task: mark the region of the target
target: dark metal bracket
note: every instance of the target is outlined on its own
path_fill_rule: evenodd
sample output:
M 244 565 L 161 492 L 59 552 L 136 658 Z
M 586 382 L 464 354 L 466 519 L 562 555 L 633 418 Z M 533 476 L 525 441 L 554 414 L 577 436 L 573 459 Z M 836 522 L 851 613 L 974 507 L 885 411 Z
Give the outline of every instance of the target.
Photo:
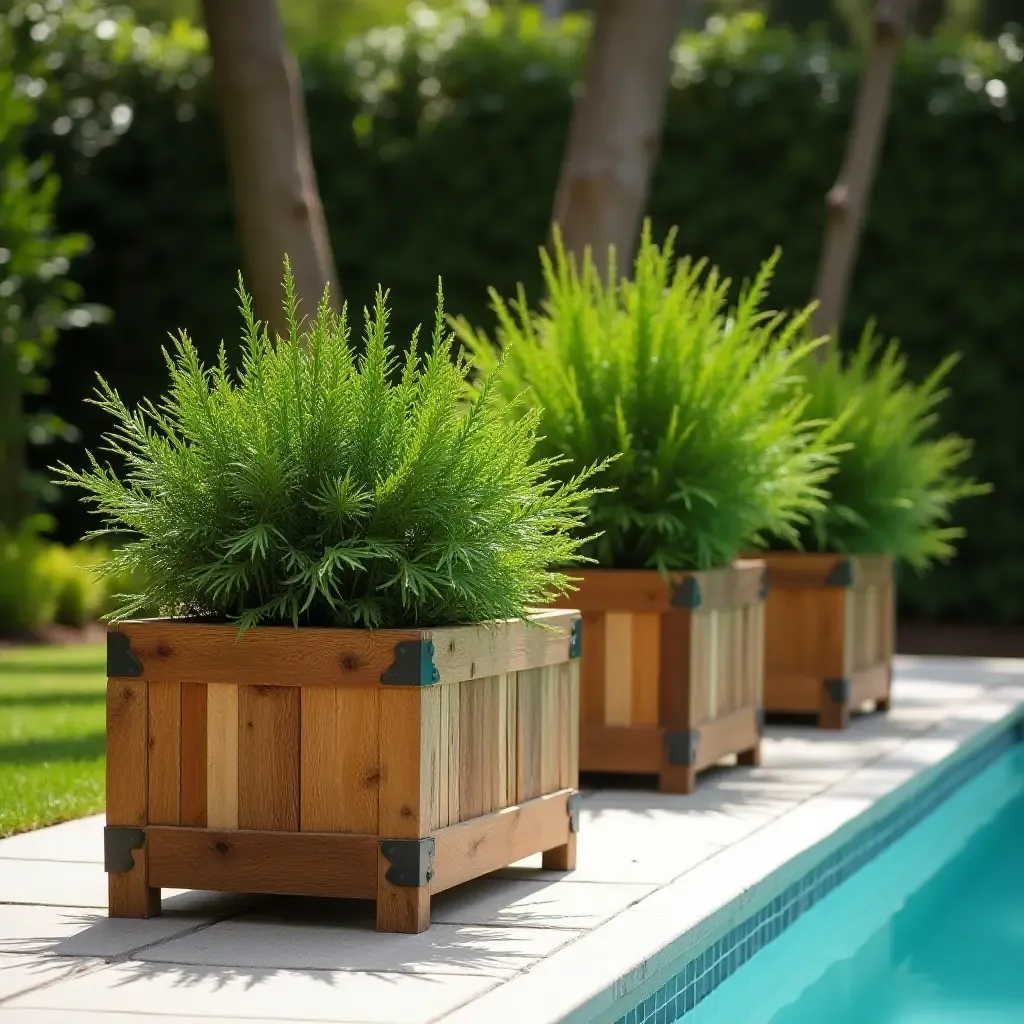
M 582 630 L 583 623 L 581 617 L 574 620 L 571 630 L 569 649 L 569 659 L 581 658 L 583 637 Z
M 108 873 L 126 873 L 132 871 L 136 864 L 132 851 L 141 847 L 145 841 L 145 832 L 142 828 L 126 826 L 104 826 L 104 870 Z
M 580 810 L 581 794 L 578 792 L 573 792 L 567 796 L 567 808 L 569 819 L 569 831 L 574 834 L 579 832 L 580 818 Z
M 756 728 L 759 737 L 763 736 L 765 725 L 765 712 L 762 707 L 758 707 L 755 712 L 756 720 Z
M 434 875 L 435 838 L 428 837 L 419 839 L 380 839 L 380 851 L 390 865 L 385 876 L 389 883 L 396 886 L 420 888 L 427 886 Z
M 143 665 L 131 650 L 130 639 L 126 633 L 111 630 L 107 634 L 107 652 L 106 673 L 109 678 L 118 678 L 139 677 L 143 675 Z
M 770 583 L 770 568 L 765 568 L 762 573 L 759 588 L 759 599 L 763 601 L 766 600 L 768 594 Z
M 838 677 L 836 678 L 829 678 L 824 680 L 824 686 L 829 698 L 833 703 L 843 705 L 849 704 L 852 693 L 851 683 L 848 677 Z
M 696 763 L 700 737 L 700 732 L 697 728 L 688 730 L 666 731 L 664 736 L 667 758 L 670 765 L 677 766 L 691 766 Z
M 696 577 L 687 575 L 681 582 L 674 585 L 671 598 L 671 604 L 673 608 L 694 610 L 700 608 L 702 601 L 702 596 L 700 586 Z
M 428 686 L 440 681 L 440 674 L 433 662 L 435 650 L 433 642 L 429 640 L 401 641 L 395 647 L 395 657 L 393 663 L 382 675 L 381 679 L 384 684 L 407 686 Z
M 827 576 L 825 582 L 827 586 L 832 587 L 846 588 L 852 586 L 854 582 L 853 573 L 853 563 L 848 559 L 842 559 L 835 564 Z

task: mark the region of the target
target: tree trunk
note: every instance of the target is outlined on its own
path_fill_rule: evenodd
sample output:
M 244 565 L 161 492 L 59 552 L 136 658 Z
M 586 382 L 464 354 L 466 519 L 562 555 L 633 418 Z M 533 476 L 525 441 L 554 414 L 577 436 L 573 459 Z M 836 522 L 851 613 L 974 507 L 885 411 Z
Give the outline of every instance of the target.
M 838 179 L 826 197 L 827 222 L 815 293 L 818 304 L 811 323 L 817 335 L 838 335 L 842 326 L 849 288 L 855 266 L 858 247 L 889 112 L 894 75 L 913 0 L 878 0 L 874 13 L 873 36 L 867 55 L 843 164 Z M 824 360 L 826 346 L 817 349 L 818 357 Z
M 299 70 L 286 42 L 274 0 L 202 0 L 225 136 L 248 286 L 252 292 L 257 314 L 280 333 L 284 331 L 281 288 L 284 256 L 289 257 L 303 311 L 312 315 L 326 285 L 330 285 L 332 305 L 340 302 L 336 270 L 312 161 Z
M 589 50 L 582 93 L 576 101 L 554 205 L 553 222 L 559 227 L 567 250 L 581 259 L 586 246 L 592 250 L 598 269 L 605 269 L 608 246 L 615 246 L 621 266 L 631 259 L 646 205 L 651 175 L 659 152 L 671 68 L 670 55 L 681 21 L 683 0 L 600 0 L 595 9 L 593 35 Z

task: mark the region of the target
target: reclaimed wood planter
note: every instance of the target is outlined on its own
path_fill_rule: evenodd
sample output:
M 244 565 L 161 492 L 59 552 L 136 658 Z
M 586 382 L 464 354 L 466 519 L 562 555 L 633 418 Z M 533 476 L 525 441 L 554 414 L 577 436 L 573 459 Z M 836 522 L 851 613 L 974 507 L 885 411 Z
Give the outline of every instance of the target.
M 540 851 L 548 869 L 573 870 L 577 824 L 579 616 L 574 611 L 545 611 L 533 617 L 551 629 L 546 632 L 519 621 L 432 630 L 256 629 L 239 638 L 235 627 L 156 620 L 122 622 L 108 634 L 106 867 L 111 917 L 145 917 L 159 912 L 161 887 L 375 899 L 378 931 L 420 932 L 429 926 L 431 895 Z
M 721 570 L 672 574 L 667 580 L 655 571 L 582 570 L 579 590 L 571 596 L 573 605 L 583 611 L 583 650 L 581 662 L 580 769 L 595 772 L 657 774 L 662 791 L 692 793 L 697 772 L 734 753 L 744 765 L 759 763 L 762 720 L 765 566 L 762 560 L 744 560 Z
M 845 556 L 802 553 L 767 553 L 770 587 L 767 601 L 765 705 L 768 712 L 816 714 L 820 727 L 836 729 L 847 727 L 850 712 L 871 700 L 881 712 L 889 708 L 895 633 L 895 584 L 893 559 L 888 556 Z

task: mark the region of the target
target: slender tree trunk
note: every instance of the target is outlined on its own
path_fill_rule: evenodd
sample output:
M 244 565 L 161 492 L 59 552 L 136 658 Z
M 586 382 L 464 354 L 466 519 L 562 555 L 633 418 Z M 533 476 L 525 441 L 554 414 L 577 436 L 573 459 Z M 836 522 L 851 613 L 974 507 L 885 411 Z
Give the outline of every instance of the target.
M 815 293 L 818 303 L 812 322 L 816 334 L 838 336 L 842 326 L 849 288 L 855 266 L 860 237 L 888 118 L 894 75 L 913 0 L 878 0 L 874 13 L 873 36 L 867 55 L 843 164 L 838 179 L 826 196 L 827 222 Z M 825 345 L 817 350 L 820 358 L 825 359 Z
M 311 315 L 329 283 L 334 305 L 340 301 L 335 265 L 312 161 L 299 70 L 286 42 L 274 0 L 203 0 L 203 10 L 213 59 L 214 75 L 223 122 L 248 286 L 253 294 L 257 314 L 279 332 L 283 330 L 282 297 L 283 258 L 288 255 L 304 312 Z
M 646 206 L 650 181 L 660 147 L 671 68 L 670 55 L 681 21 L 683 0 L 599 0 L 595 10 L 593 35 L 588 54 L 583 90 L 576 102 L 554 204 L 553 222 L 559 227 L 567 250 L 581 259 L 586 246 L 592 250 L 598 269 L 605 269 L 607 248 L 614 245 L 621 266 L 631 259 Z

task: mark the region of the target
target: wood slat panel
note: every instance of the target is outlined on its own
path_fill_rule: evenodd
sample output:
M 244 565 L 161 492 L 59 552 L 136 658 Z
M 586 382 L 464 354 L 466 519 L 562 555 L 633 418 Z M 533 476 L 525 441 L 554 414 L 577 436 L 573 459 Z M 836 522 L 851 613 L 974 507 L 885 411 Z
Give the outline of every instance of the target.
M 207 686 L 207 824 L 212 828 L 238 828 L 238 686 L 218 683 Z
M 290 687 L 264 686 L 241 686 L 238 692 L 238 827 L 242 829 L 262 829 L 274 831 L 297 831 L 299 827 L 300 719 L 300 690 Z
M 110 678 L 107 684 L 106 711 L 106 824 L 138 827 L 146 824 L 148 791 L 148 686 L 143 680 Z M 147 917 L 159 911 L 159 890 L 149 883 L 147 872 L 148 850 L 144 848 L 133 853 L 135 867 L 129 872 L 108 874 L 109 914 L 114 917 Z
M 660 636 L 659 722 L 662 727 L 673 729 L 685 729 L 690 727 L 692 715 L 691 708 L 690 679 L 692 655 L 691 624 L 692 614 L 688 612 L 670 612 L 662 617 Z M 656 754 L 660 758 L 661 750 L 657 749 Z
M 207 737 L 208 719 L 207 686 L 203 684 L 187 683 L 181 685 L 181 791 L 180 823 L 186 826 L 203 827 L 207 826 L 207 800 L 208 760 Z
M 451 824 L 450 799 L 450 780 L 452 771 L 450 735 L 450 712 L 451 694 L 459 692 L 451 685 L 441 685 L 439 689 L 439 737 L 438 741 L 439 775 L 438 816 L 437 827 L 446 827 Z
M 828 586 L 828 578 L 841 574 L 843 563 L 851 563 L 852 572 L 852 559 L 842 555 L 799 552 L 766 552 L 764 557 L 769 573 L 769 593 L 778 590 L 820 589 Z
M 660 615 L 648 613 L 639 613 L 632 616 L 632 659 L 631 674 L 632 678 L 630 723 L 640 725 L 656 725 L 658 718 L 658 693 L 660 638 Z
M 459 684 L 460 697 L 459 780 L 459 807 L 461 820 L 467 820 L 485 813 L 485 772 L 486 748 L 484 734 L 484 689 L 475 683 L 465 685 Z
M 147 831 L 151 877 L 156 884 L 168 887 L 371 899 L 376 895 L 378 843 L 375 836 L 309 833 L 150 827 Z
M 442 831 L 436 837 L 435 873 L 430 884 L 430 894 L 438 893 L 470 879 L 498 869 L 539 851 L 565 844 L 568 837 L 568 817 L 567 800 L 570 792 L 566 790 L 507 808 L 488 818 L 464 823 Z
M 546 610 L 532 615 L 530 623 L 517 620 L 423 631 L 424 638 L 432 640 L 435 647 L 434 663 L 443 682 L 461 681 L 485 678 L 559 663 L 567 658 L 571 632 L 574 623 L 580 616 L 570 601 L 567 608 Z M 535 623 L 543 623 L 546 628 L 541 630 Z
M 581 726 L 580 719 L 580 674 L 581 666 L 579 660 L 574 660 L 569 663 L 570 711 L 570 726 L 568 731 L 569 749 L 569 776 L 567 782 L 569 788 L 579 789 L 580 733 Z
M 632 690 L 632 629 L 633 615 L 617 612 L 605 614 L 605 692 L 604 696 L 605 714 L 605 723 L 611 725 L 629 725 L 631 720 Z
M 756 712 L 752 707 L 730 713 L 700 726 L 700 739 L 698 744 L 696 768 L 699 770 L 716 763 L 726 756 L 756 747 L 759 741 Z
M 515 805 L 517 801 L 518 769 L 518 673 L 510 673 L 506 680 L 506 696 L 507 700 L 506 717 L 506 798 L 503 806 Z
M 551 666 L 542 670 L 540 685 L 541 691 L 541 703 L 540 716 L 537 725 L 540 731 L 541 762 L 540 767 L 540 794 L 548 793 L 559 789 L 558 774 L 559 769 L 558 692 L 559 666 Z
M 448 799 L 448 824 L 455 824 L 462 820 L 460 793 L 461 765 L 461 683 L 442 687 L 448 693 L 448 744 L 449 772 L 447 777 Z
M 176 825 L 180 823 L 181 752 L 181 685 L 176 683 L 151 683 L 149 687 L 148 713 L 149 717 L 149 802 L 148 821 L 153 824 Z
M 558 697 L 557 719 L 555 725 L 555 733 L 558 740 L 558 773 L 555 788 L 560 789 L 571 788 L 571 765 L 572 731 L 573 725 L 571 705 L 572 697 L 572 662 L 567 662 L 558 667 L 557 693 Z
M 378 751 L 379 729 L 377 692 L 373 689 L 361 690 L 333 687 L 302 687 L 301 692 L 301 722 L 300 823 L 301 831 L 375 834 L 377 830 L 380 769 Z
M 517 684 L 518 703 L 517 726 L 517 802 L 521 803 L 542 794 L 541 757 L 542 669 L 519 672 Z
M 583 618 L 580 694 L 581 703 L 580 714 L 582 721 L 596 725 L 605 723 L 605 650 L 606 646 L 605 625 L 606 616 L 599 612 L 588 612 Z
M 508 799 L 508 779 L 507 775 L 508 759 L 507 745 L 508 737 L 507 721 L 508 703 L 508 674 L 502 674 L 494 678 L 492 685 L 493 691 L 491 698 L 494 706 L 492 721 L 493 733 L 489 736 L 494 752 L 489 768 L 492 783 L 490 805 L 491 809 L 495 810 L 506 807 L 513 802 Z
M 559 606 L 579 609 L 586 613 L 628 612 L 659 613 L 680 610 L 672 604 L 674 592 L 690 579 L 695 581 L 700 592 L 702 609 L 749 603 L 759 600 L 766 565 L 762 559 L 742 559 L 725 568 L 702 572 L 669 574 L 668 581 L 656 571 L 648 570 L 592 569 L 577 570 L 581 581 L 576 592 L 555 602 Z

